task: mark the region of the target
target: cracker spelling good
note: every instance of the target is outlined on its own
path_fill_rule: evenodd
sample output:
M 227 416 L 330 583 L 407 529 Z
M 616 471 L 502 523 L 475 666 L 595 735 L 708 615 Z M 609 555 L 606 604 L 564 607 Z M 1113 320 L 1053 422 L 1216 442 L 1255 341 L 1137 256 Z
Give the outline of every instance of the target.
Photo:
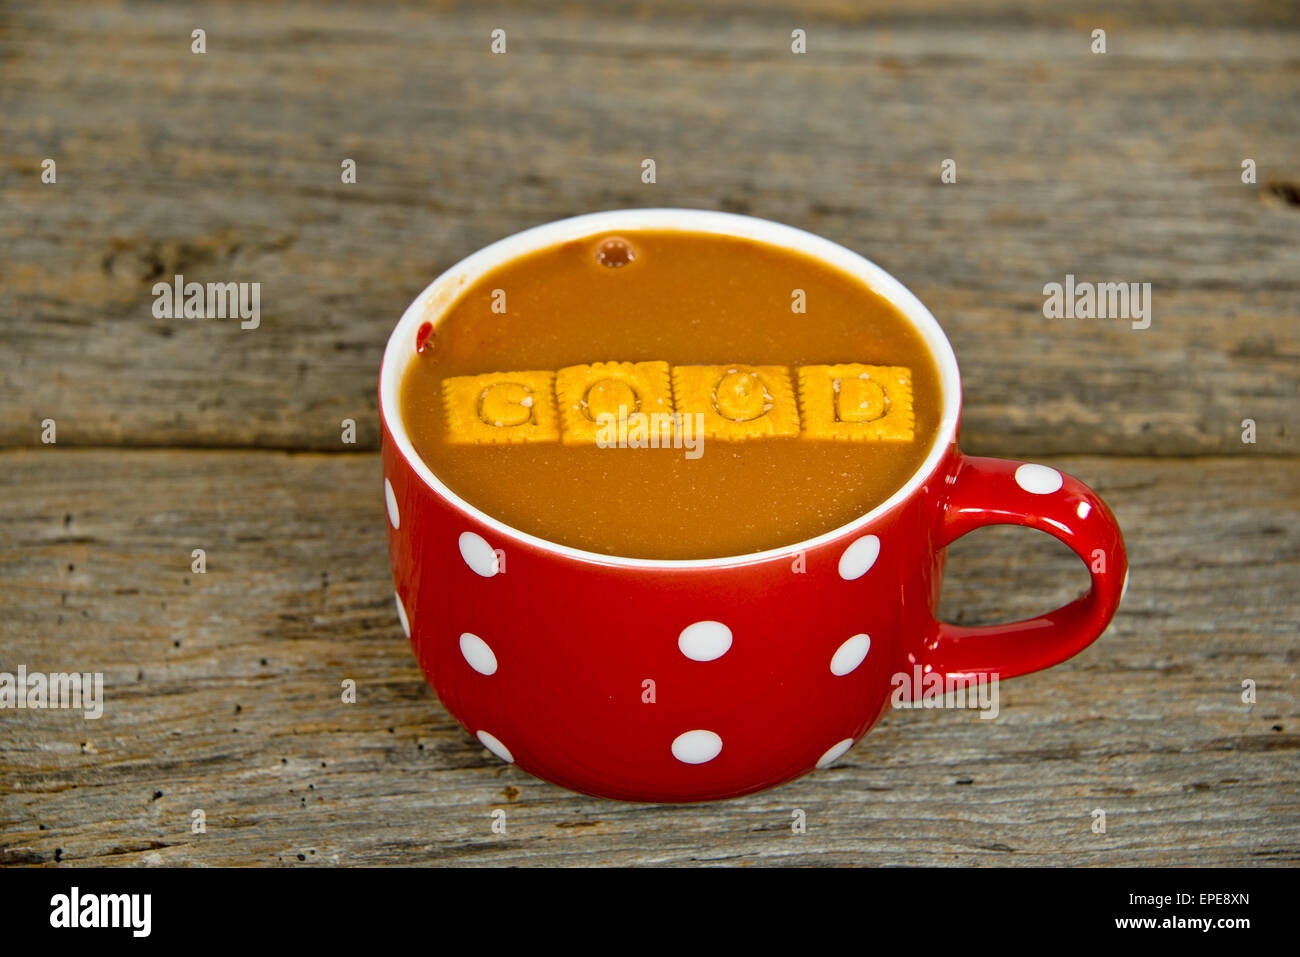
M 853 364 L 801 366 L 797 370 L 798 400 L 788 368 L 778 366 L 719 365 L 670 367 L 665 361 L 600 362 L 547 371 L 512 372 L 447 378 L 442 386 L 451 442 L 459 444 L 502 444 L 561 441 L 567 445 L 600 444 L 611 424 L 627 429 L 631 419 L 640 435 L 656 445 L 670 442 L 685 416 L 697 416 L 699 437 L 731 441 L 799 436 L 806 440 L 908 442 L 914 438 L 915 424 L 911 371 L 908 367 Z

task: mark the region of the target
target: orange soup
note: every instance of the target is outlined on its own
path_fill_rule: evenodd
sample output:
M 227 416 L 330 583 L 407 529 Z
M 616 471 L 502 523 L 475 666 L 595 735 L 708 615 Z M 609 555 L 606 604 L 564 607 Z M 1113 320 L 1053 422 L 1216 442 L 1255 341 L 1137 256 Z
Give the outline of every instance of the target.
M 801 253 L 750 240 L 691 232 L 634 230 L 558 244 L 501 265 L 471 284 L 424 338 L 401 381 L 401 416 L 415 448 L 432 471 L 461 498 L 508 525 L 556 543 L 605 554 L 653 559 L 695 559 L 737 555 L 790 545 L 835 529 L 884 502 L 920 467 L 935 436 L 943 409 L 938 369 L 920 334 L 896 308 L 857 279 Z

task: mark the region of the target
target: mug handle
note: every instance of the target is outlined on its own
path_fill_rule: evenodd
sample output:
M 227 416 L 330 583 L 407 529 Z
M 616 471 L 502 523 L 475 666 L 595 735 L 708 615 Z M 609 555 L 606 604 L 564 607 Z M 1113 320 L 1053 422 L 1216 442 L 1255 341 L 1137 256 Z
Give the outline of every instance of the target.
M 1047 668 L 1072 657 L 1099 637 L 1115 614 L 1127 586 L 1128 565 L 1123 539 L 1115 517 L 1097 494 L 1078 480 L 1048 467 L 1001 459 L 963 456 L 950 484 L 943 505 L 936 543 L 940 549 L 977 528 L 990 525 L 1021 525 L 1047 532 L 1069 546 L 1091 571 L 1091 590 L 1071 602 L 1036 618 L 982 627 L 963 627 L 936 620 L 929 636 L 913 659 L 925 672 L 957 676 L 996 675 L 1000 678 L 1012 677 Z

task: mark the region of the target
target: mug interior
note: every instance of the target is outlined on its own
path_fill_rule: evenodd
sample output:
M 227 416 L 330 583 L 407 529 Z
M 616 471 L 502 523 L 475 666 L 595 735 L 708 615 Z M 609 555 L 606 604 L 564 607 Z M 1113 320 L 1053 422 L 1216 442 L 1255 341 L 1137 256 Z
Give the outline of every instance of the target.
M 954 437 L 960 410 L 960 378 L 953 350 L 935 317 L 911 292 L 885 270 L 843 246 L 797 228 L 753 217 L 707 210 L 652 208 L 607 211 L 582 215 L 537 226 L 501 239 L 456 263 L 426 287 L 402 315 L 388 341 L 380 367 L 380 414 L 401 455 L 425 484 L 457 508 L 502 535 L 573 559 L 607 565 L 662 568 L 710 567 L 757 562 L 791 555 L 854 532 L 907 498 L 933 472 Z M 543 248 L 605 233 L 646 229 L 722 235 L 749 239 L 813 257 L 857 278 L 891 303 L 920 333 L 938 367 L 943 409 L 935 436 L 922 465 L 886 501 L 848 523 L 816 537 L 759 552 L 705 559 L 641 559 L 590 552 L 557 543 L 520 531 L 473 506 L 448 488 L 416 452 L 400 415 L 399 392 L 404 371 L 414 356 L 416 331 L 426 321 L 436 327 L 462 293 L 487 272 L 504 263 Z

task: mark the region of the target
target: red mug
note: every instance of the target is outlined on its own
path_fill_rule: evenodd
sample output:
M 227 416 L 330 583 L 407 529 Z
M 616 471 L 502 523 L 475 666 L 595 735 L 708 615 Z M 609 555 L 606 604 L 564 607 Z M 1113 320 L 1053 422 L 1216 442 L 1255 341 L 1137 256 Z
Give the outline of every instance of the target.
M 641 209 L 589 214 L 536 227 L 494 243 L 450 268 L 425 289 L 400 319 L 386 347 L 380 375 L 384 493 L 398 617 L 427 679 L 451 714 L 492 753 L 536 776 L 584 793 L 633 801 L 690 802 L 734 797 L 777 785 L 836 762 L 882 715 L 902 674 L 948 684 L 1017 676 L 1065 661 L 1095 640 L 1113 617 L 1127 584 L 1127 561 L 1120 529 L 1106 504 L 1082 482 L 1045 466 L 962 455 L 957 444 L 961 382 L 952 348 L 934 317 L 896 278 L 844 247 L 792 227 L 744 216 L 701 210 Z M 668 229 L 755 239 L 816 258 L 858 278 L 891 302 L 921 332 L 939 368 L 944 407 L 936 437 L 922 466 L 887 501 L 841 528 L 789 546 L 734 557 L 694 560 L 650 560 L 607 556 L 556 544 L 512 528 L 453 494 L 418 456 L 400 418 L 399 386 L 423 322 L 436 323 L 460 293 L 488 270 L 535 250 L 576 239 L 639 229 Z M 979 526 L 1018 524 L 1048 532 L 1068 545 L 1092 571 L 1090 592 L 1035 619 L 984 627 L 957 627 L 935 618 L 947 544 Z

